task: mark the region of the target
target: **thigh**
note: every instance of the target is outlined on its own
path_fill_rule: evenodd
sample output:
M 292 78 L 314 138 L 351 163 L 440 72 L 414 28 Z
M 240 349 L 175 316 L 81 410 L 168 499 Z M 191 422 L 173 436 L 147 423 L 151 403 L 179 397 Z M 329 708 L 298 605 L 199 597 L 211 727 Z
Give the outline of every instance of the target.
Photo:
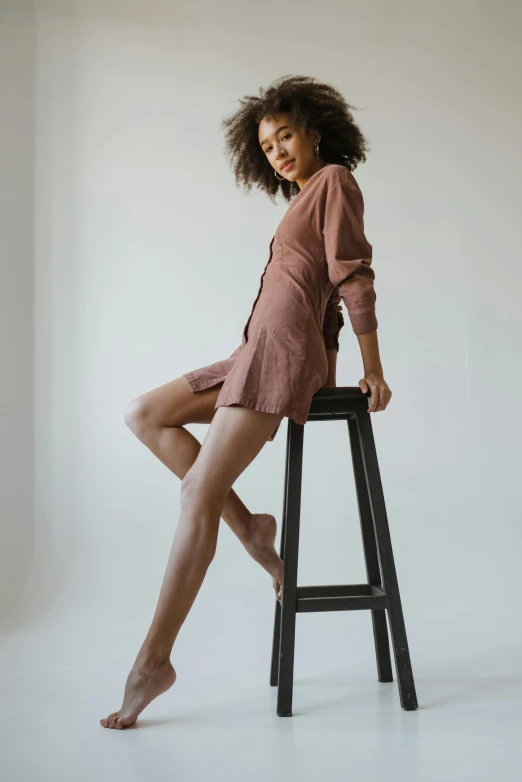
M 211 423 L 215 414 L 215 402 L 224 381 L 210 388 L 193 393 L 186 377 L 181 376 L 140 396 L 140 404 L 147 412 L 147 418 L 156 425 L 165 427 L 182 426 L 188 423 Z
M 184 478 L 185 488 L 192 487 L 207 498 L 212 497 L 219 497 L 223 504 L 230 489 L 238 477 L 246 468 L 260 451 L 277 425 L 281 422 L 283 415 L 256 411 L 240 405 L 218 407 L 204 439 L 196 459 Z

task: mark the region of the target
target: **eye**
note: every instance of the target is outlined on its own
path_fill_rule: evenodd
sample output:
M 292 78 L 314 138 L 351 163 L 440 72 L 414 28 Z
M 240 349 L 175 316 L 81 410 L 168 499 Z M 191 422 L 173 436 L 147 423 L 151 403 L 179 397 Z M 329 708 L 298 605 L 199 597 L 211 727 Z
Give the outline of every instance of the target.
M 284 139 L 291 136 L 291 135 L 292 134 L 288 133 L 281 138 Z M 265 149 L 265 153 L 268 153 L 271 148 L 272 147 L 268 147 Z

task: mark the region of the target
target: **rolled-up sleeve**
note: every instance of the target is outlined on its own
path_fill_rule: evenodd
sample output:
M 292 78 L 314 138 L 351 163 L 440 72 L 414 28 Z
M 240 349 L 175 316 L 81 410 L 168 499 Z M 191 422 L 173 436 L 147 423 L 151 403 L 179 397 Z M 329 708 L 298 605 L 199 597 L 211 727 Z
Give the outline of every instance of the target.
M 335 349 L 339 352 L 339 336 L 340 330 L 344 325 L 344 320 L 342 312 L 338 308 L 341 298 L 338 294 L 337 289 L 334 289 L 327 303 L 323 324 L 323 337 L 326 349 Z
M 378 326 L 375 309 L 376 303 L 376 294 L 374 286 L 375 273 L 371 267 L 372 257 L 372 246 L 365 238 L 363 216 L 364 206 L 362 194 L 358 187 L 349 181 L 350 172 L 346 171 L 346 177 L 343 172 L 330 181 L 326 198 L 323 230 L 325 253 L 329 279 L 337 288 L 347 309 L 354 333 L 361 334 L 376 330 Z

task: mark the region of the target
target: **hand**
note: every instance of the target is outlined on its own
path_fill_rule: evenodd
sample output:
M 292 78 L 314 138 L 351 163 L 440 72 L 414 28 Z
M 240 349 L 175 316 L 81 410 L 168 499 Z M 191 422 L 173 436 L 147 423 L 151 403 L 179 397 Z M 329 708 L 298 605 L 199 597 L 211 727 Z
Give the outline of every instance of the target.
M 392 393 L 385 380 L 382 373 L 367 373 L 364 378 L 359 381 L 359 385 L 363 393 L 367 393 L 369 389 L 371 393 L 370 403 L 368 408 L 368 412 L 372 412 L 383 411 L 387 406 L 391 398 Z
M 334 309 L 335 308 L 337 312 L 342 312 L 341 300 L 341 296 L 331 296 L 331 302 L 335 305 Z

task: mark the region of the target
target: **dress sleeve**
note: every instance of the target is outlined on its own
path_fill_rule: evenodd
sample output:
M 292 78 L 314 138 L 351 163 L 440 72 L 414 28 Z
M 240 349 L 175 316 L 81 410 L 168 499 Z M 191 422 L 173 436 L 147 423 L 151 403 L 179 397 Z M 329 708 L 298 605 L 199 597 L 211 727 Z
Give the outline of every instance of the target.
M 329 279 L 338 289 L 347 309 L 354 333 L 361 334 L 376 330 L 378 326 L 375 310 L 376 294 L 374 288 L 374 272 L 371 267 L 372 255 L 372 246 L 365 237 L 363 217 L 364 205 L 361 191 L 342 176 L 330 182 L 327 194 L 323 229 L 325 252 Z
M 231 358 L 237 356 L 241 350 L 243 346 L 243 344 L 242 344 L 238 346 L 228 358 Z
M 343 315 L 338 306 L 341 300 L 339 295 L 337 289 L 334 289 L 327 303 L 323 325 L 323 337 L 326 349 L 334 348 L 339 352 L 339 341 L 338 339 L 340 330 L 344 325 L 344 320 Z

